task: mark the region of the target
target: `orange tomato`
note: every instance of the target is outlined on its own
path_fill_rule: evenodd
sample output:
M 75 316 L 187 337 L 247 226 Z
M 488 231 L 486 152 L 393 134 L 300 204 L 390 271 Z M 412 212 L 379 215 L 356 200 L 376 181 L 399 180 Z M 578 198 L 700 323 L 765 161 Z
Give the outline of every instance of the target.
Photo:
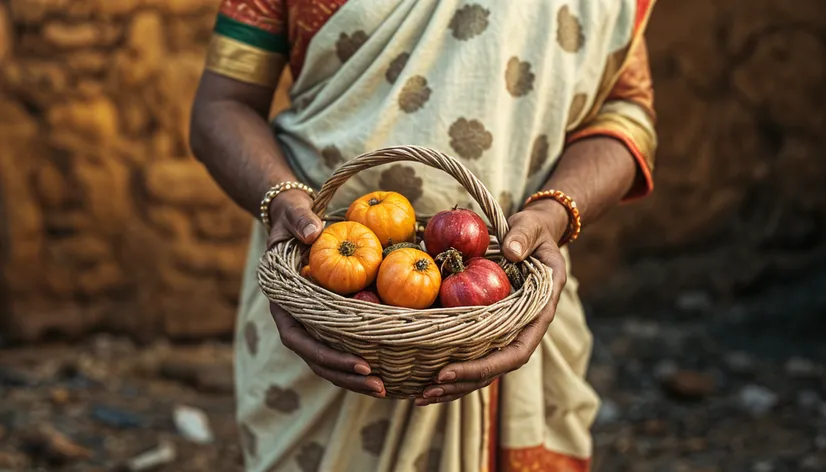
M 408 200 L 400 193 L 378 191 L 366 195 L 354 201 L 350 206 L 346 214 L 347 220 L 361 223 L 371 229 L 379 239 L 384 247 L 397 243 L 406 242 L 415 242 L 416 217 L 414 209 Z
M 392 251 L 382 263 L 379 270 L 377 281 L 377 289 L 384 304 L 417 309 L 429 308 L 435 301 L 439 293 L 441 282 L 441 276 L 439 268 L 435 262 L 425 251 L 409 248 L 403 248 Z
M 309 261 L 311 277 L 320 285 L 336 293 L 344 295 L 360 291 L 375 281 L 382 259 L 382 247 L 376 235 L 367 227 L 357 222 L 339 222 L 331 225 L 324 230 L 311 248 Z

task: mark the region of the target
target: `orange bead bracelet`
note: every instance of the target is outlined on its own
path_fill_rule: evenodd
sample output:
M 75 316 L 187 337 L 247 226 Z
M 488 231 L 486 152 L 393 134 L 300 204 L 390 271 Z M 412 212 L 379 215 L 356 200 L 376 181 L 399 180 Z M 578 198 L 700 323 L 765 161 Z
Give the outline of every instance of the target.
M 526 206 L 538 200 L 545 199 L 551 199 L 557 202 L 563 206 L 568 214 L 569 218 L 568 225 L 565 232 L 558 243 L 560 247 L 577 239 L 581 231 L 582 226 L 580 213 L 574 200 L 562 191 L 550 189 L 551 190 L 540 191 L 533 194 L 526 200 L 524 206 Z

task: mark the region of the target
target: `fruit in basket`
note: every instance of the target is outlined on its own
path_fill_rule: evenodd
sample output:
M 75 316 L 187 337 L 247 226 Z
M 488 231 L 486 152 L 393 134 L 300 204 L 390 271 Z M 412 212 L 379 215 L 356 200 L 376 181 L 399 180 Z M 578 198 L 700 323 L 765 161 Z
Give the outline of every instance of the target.
M 434 260 L 425 252 L 419 249 L 403 248 L 391 252 L 382 263 L 378 273 L 377 284 L 378 293 L 382 301 L 389 305 L 418 309 L 430 308 L 438 296 L 441 283 L 441 275 L 438 267 Z
M 450 273 L 442 282 L 439 299 L 443 307 L 448 308 L 464 306 L 488 306 L 505 298 L 511 293 L 511 286 L 506 272 L 496 263 L 490 260 L 479 257 L 471 259 L 465 263 L 458 251 L 452 249 L 438 256 L 443 268 Z
M 309 263 L 308 265 L 303 266 L 300 271 L 300 275 L 305 278 L 309 280 L 312 280 Z
M 311 277 L 321 286 L 336 293 L 344 295 L 361 291 L 375 280 L 382 258 L 382 247 L 379 240 L 371 230 L 360 223 L 347 221 L 332 224 L 323 231 L 311 248 L 309 261 Z
M 355 201 L 349 206 L 345 219 L 363 224 L 372 230 L 380 240 L 383 247 L 389 247 L 392 243 L 411 242 L 415 240 L 416 219 L 414 209 L 408 200 L 401 193 L 378 191 L 365 195 Z
M 372 291 L 368 290 L 362 290 L 354 295 L 352 298 L 357 299 L 363 301 L 374 303 L 381 304 L 381 301 L 377 294 Z
M 393 244 L 391 240 L 391 244 L 383 250 L 383 257 L 387 257 L 390 253 L 396 250 L 406 248 L 410 248 L 420 250 L 422 250 L 421 246 L 414 243 L 409 242 L 405 242 Z
M 481 257 L 485 255 L 490 242 L 490 237 L 486 225 L 480 216 L 468 209 L 455 208 L 453 209 L 439 212 L 430 219 L 425 229 L 424 240 L 427 252 L 432 256 L 436 257 L 451 248 L 458 250 L 466 261 L 475 257 Z

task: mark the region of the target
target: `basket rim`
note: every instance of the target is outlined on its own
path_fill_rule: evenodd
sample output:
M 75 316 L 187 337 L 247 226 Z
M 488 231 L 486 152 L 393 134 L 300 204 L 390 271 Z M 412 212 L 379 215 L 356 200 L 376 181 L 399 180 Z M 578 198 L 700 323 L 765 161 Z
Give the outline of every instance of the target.
M 299 274 L 302 251 L 308 250 L 295 238 L 277 243 L 262 256 L 258 273 L 259 283 L 263 288 L 268 280 L 272 284 L 277 277 L 282 280 L 264 291 L 268 298 L 277 303 L 304 326 L 316 330 L 323 330 L 352 340 L 369 341 L 391 346 L 426 346 L 436 344 L 450 346 L 489 341 L 498 338 L 501 334 L 448 341 L 430 341 L 430 337 L 439 338 L 438 333 L 449 334 L 455 331 L 472 332 L 499 321 L 510 321 L 522 328 L 537 316 L 549 301 L 552 284 L 552 270 L 533 257 L 522 263 L 527 270 L 524 286 L 493 305 L 440 308 L 417 309 L 372 303 L 340 295 L 310 281 Z M 411 343 L 408 337 L 378 339 L 382 334 L 382 330 L 425 336 L 421 341 Z M 514 313 L 513 307 L 535 306 L 536 308 L 523 313 Z M 305 294 L 299 300 L 294 297 L 295 293 Z

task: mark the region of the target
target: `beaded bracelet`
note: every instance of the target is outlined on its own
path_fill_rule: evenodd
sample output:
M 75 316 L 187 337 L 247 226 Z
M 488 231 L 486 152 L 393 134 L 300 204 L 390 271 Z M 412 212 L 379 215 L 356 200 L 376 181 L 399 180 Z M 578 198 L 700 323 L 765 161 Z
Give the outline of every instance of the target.
M 565 208 L 569 217 L 569 221 L 565 232 L 558 243 L 560 247 L 577 239 L 581 231 L 582 226 L 580 213 L 574 200 L 562 191 L 550 189 L 552 190 L 539 191 L 533 194 L 526 200 L 524 206 L 541 199 L 553 199 Z
M 315 190 L 303 183 L 290 181 L 286 181 L 277 184 L 269 189 L 262 200 L 260 206 L 260 219 L 269 232 L 271 228 L 271 223 L 269 213 L 270 206 L 272 202 L 277 196 L 283 192 L 294 189 L 301 190 L 307 193 L 310 197 L 314 199 L 316 194 Z

